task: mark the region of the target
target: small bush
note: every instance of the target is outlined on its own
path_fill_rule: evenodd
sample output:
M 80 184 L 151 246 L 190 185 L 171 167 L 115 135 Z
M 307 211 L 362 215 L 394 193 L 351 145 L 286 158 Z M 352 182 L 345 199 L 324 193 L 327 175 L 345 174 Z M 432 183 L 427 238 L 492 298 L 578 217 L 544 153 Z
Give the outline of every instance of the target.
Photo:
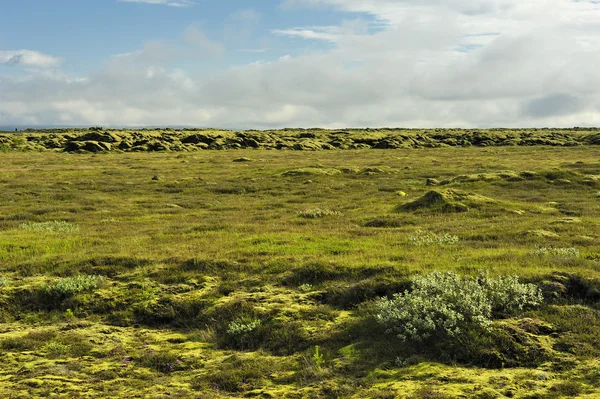
M 29 231 L 46 232 L 60 232 L 69 233 L 78 231 L 79 229 L 76 225 L 69 223 L 65 221 L 51 221 L 47 222 L 30 222 L 22 223 L 19 227 L 23 230 Z
M 315 290 L 314 286 L 312 284 L 304 283 L 305 284 L 301 284 L 298 288 L 300 292 L 304 293 L 308 293 Z M 2 283 L 0 279 L 0 286 L 2 286 Z
M 43 294 L 51 299 L 57 299 L 59 300 L 68 298 L 82 292 L 90 291 L 99 287 L 104 280 L 102 276 L 84 275 L 78 275 L 80 276 L 69 277 L 61 279 L 52 284 L 42 286 L 41 290 Z
M 256 339 L 257 332 L 258 332 L 262 322 L 258 319 L 250 317 L 241 317 L 229 322 L 227 329 L 227 334 L 234 345 L 239 348 L 245 348 L 252 347 L 253 343 Z
M 58 358 L 63 356 L 68 353 L 69 348 L 68 346 L 62 343 L 54 341 L 51 341 L 46 344 L 44 348 L 48 356 L 52 358 Z
M 584 258 L 588 260 L 599 261 L 600 261 L 600 253 L 596 252 L 594 253 L 590 253 L 585 255 Z
M 447 234 L 439 235 L 434 233 L 422 230 L 417 230 L 414 234 L 409 236 L 408 240 L 411 245 L 420 246 L 445 245 L 451 245 L 456 244 L 459 240 L 458 236 Z
M 542 255 L 568 257 L 579 257 L 579 249 L 571 247 L 569 248 L 542 247 L 537 247 L 534 252 L 535 255 Z
M 339 216 L 343 215 L 340 212 L 331 210 L 330 209 L 312 208 L 313 209 L 309 209 L 302 211 L 299 212 L 297 216 L 308 219 L 314 219 L 331 216 Z
M 440 338 L 449 338 L 464 334 L 473 329 L 486 329 L 493 323 L 491 318 L 511 314 L 541 304 L 543 298 L 539 289 L 535 285 L 519 283 L 516 277 L 494 279 L 484 275 L 477 278 L 461 277 L 454 273 L 445 273 L 435 272 L 428 275 L 415 278 L 412 283 L 412 291 L 394 295 L 393 299 L 383 298 L 377 302 L 376 320 L 403 341 L 424 341 L 433 337 Z

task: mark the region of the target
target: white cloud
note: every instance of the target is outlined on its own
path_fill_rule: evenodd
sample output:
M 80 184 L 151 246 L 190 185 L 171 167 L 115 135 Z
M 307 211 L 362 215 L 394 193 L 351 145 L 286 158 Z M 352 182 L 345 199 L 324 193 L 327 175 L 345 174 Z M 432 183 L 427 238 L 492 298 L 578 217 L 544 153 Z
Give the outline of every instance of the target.
M 272 30 L 272 33 L 284 36 L 297 37 L 305 39 L 311 39 L 322 40 L 335 43 L 341 39 L 341 34 L 339 28 L 335 26 L 327 26 L 325 27 L 312 27 L 298 28 L 280 29 L 276 29 Z
M 0 50 L 0 65 L 2 64 L 10 66 L 33 67 L 38 68 L 48 68 L 58 66 L 61 62 L 60 58 L 34 51 L 28 50 L 22 50 L 6 51 Z
M 158 125 L 187 125 L 241 128 L 264 128 L 290 126 L 407 126 L 411 127 L 566 126 L 600 125 L 600 76 L 596 70 L 600 62 L 600 6 L 591 2 L 563 0 L 479 0 L 289 0 L 287 6 L 333 7 L 356 14 L 357 19 L 334 26 L 279 28 L 277 35 L 324 40 L 331 44 L 328 49 L 288 56 L 269 62 L 257 62 L 210 74 L 190 68 L 185 71 L 174 68 L 172 60 L 186 58 L 189 62 L 222 55 L 225 50 L 224 44 L 210 39 L 198 28 L 188 28 L 178 42 L 149 42 L 141 49 L 109 60 L 97 71 L 82 79 L 69 78 L 57 74 L 35 73 L 24 77 L 0 76 L 0 120 L 7 124 Z M 378 29 L 370 29 L 366 22 L 374 18 Z
M 120 2 L 124 2 L 141 3 L 159 5 L 164 5 L 174 7 L 190 7 L 196 4 L 195 1 L 189 0 L 178 0 L 174 1 L 170 0 L 117 0 Z

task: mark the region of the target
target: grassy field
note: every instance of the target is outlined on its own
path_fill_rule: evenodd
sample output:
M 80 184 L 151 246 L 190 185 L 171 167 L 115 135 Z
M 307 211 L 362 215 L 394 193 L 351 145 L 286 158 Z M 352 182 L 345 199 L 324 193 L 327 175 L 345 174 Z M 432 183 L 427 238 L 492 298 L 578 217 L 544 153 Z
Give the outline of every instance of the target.
M 278 151 L 255 149 L 216 151 L 70 153 L 57 146 L 56 151 L 18 152 L 11 135 L 0 158 L 0 397 L 113 398 L 217 398 L 240 397 L 277 398 L 600 398 L 600 147 L 591 145 L 471 147 L 326 151 Z M 544 293 L 544 304 L 495 320 L 490 331 L 464 339 L 403 342 L 376 321 L 376 299 L 410 289 L 412 278 L 435 271 L 453 271 L 464 276 L 519 276 L 520 281 L 534 284 Z

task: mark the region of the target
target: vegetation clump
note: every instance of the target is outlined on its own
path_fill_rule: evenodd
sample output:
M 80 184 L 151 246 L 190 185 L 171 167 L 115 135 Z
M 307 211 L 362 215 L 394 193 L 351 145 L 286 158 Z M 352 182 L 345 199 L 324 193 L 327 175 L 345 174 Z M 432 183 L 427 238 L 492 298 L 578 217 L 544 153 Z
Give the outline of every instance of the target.
M 476 278 L 462 277 L 452 272 L 434 272 L 428 275 L 414 278 L 412 285 L 412 290 L 394 295 L 392 299 L 384 298 L 377 301 L 377 309 L 376 320 L 387 328 L 388 333 L 394 333 L 401 341 L 423 341 L 435 338 L 445 339 L 463 335 L 473 329 L 486 329 L 491 325 L 494 318 L 510 315 L 541 304 L 544 299 L 540 290 L 536 285 L 519 283 L 517 276 L 492 278 L 484 274 Z
M 78 275 L 78 276 L 63 278 L 51 284 L 48 284 L 41 287 L 41 291 L 49 298 L 58 299 L 63 299 L 68 298 L 80 293 L 93 290 L 99 287 L 103 283 L 104 279 L 102 276 L 88 275 Z
M 570 257 L 579 257 L 580 254 L 578 249 L 573 247 L 560 248 L 552 247 L 543 247 L 537 246 L 534 252 L 535 255 L 549 256 Z
M 408 240 L 411 245 L 418 246 L 446 245 L 451 245 L 455 244 L 459 241 L 459 237 L 455 235 L 447 234 L 440 235 L 427 231 L 421 230 L 417 230 L 416 232 L 408 237 Z
M 314 219 L 321 218 L 329 216 L 340 216 L 342 213 L 328 209 L 316 208 L 310 208 L 312 209 L 307 209 L 299 212 L 297 216 L 308 219 Z
M 29 231 L 46 232 L 62 232 L 69 233 L 78 231 L 80 229 L 75 225 L 65 221 L 49 221 L 47 222 L 30 222 L 22 223 L 19 227 L 23 230 Z
M 394 210 L 397 212 L 404 212 L 408 211 L 421 212 L 456 213 L 468 211 L 471 208 L 481 208 L 486 205 L 492 204 L 496 202 L 492 199 L 478 194 L 468 193 L 453 189 L 445 190 L 431 190 L 416 200 L 399 205 Z
M 337 175 L 343 173 L 338 169 L 334 168 L 316 167 L 306 167 L 302 168 L 299 168 L 286 171 L 282 175 L 287 177 L 308 176 L 328 176 Z

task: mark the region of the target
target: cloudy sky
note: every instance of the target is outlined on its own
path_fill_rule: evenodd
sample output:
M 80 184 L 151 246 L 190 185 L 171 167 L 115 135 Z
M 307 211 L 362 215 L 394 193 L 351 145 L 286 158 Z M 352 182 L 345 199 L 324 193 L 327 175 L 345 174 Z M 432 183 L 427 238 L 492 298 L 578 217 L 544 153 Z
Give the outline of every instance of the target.
M 0 0 L 0 126 L 189 126 L 234 128 L 313 127 L 556 127 L 600 125 L 600 0 L 123 0 Z

